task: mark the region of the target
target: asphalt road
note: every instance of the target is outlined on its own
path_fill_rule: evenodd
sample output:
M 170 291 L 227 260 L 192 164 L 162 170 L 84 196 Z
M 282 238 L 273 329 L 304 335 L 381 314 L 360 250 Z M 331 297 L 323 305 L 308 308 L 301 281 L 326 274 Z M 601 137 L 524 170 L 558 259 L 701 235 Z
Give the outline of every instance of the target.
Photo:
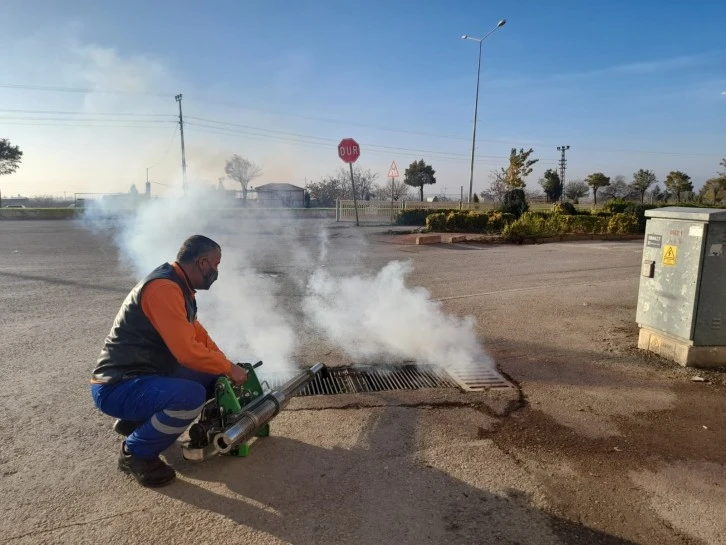
M 471 394 L 435 391 L 407 395 L 375 394 L 351 404 L 324 397 L 296 400 L 273 423 L 273 435 L 254 444 L 249 459 L 219 457 L 198 465 L 183 461 L 176 445 L 164 454 L 179 472 L 177 482 L 160 490 L 146 490 L 115 469 L 120 440 L 110 429 L 111 420 L 94 409 L 88 390 L 89 374 L 121 301 L 135 282 L 133 267 L 120 257 L 109 233 L 94 233 L 66 221 L 0 222 L 0 356 L 3 378 L 0 388 L 0 543 L 246 543 L 343 544 L 507 543 L 718 544 L 726 537 L 725 390 L 723 374 L 685 369 L 637 351 L 634 319 L 642 242 L 590 242 L 531 246 L 467 245 L 411 246 L 377 228 L 343 228 L 327 221 L 299 220 L 281 229 L 214 221 L 208 232 L 223 242 L 223 276 L 242 266 L 236 255 L 265 282 L 256 288 L 274 287 L 274 297 L 299 340 L 292 357 L 300 363 L 356 363 L 349 350 L 323 338 L 320 330 L 301 322 L 303 282 L 321 261 L 334 279 L 376 272 L 391 260 L 410 260 L 409 288 L 424 288 L 447 315 L 475 317 L 478 340 L 518 389 Z M 222 317 L 211 315 L 212 293 L 200 297 L 200 311 L 227 342 L 224 323 L 277 331 L 273 317 L 254 312 L 268 303 L 263 292 L 253 305 Z M 168 257 L 168 247 L 154 243 L 138 266 Z M 279 346 L 256 335 L 244 345 L 274 355 Z M 417 330 L 418 323 L 405 323 L 400 332 Z M 695 373 L 710 382 L 692 383 Z

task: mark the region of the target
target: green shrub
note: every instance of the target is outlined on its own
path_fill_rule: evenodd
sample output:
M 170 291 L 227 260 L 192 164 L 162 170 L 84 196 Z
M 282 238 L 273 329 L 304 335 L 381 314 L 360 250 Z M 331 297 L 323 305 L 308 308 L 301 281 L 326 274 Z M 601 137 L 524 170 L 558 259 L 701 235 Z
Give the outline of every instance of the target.
M 437 213 L 428 214 L 425 218 L 425 225 L 427 231 L 441 231 L 445 230 L 446 222 L 446 214 L 442 212 L 435 212 Z
M 609 219 L 607 227 L 607 232 L 613 234 L 632 234 L 640 232 L 638 217 L 632 213 L 616 213 Z
M 529 210 L 529 206 L 526 199 L 523 189 L 513 189 L 508 191 L 504 195 L 503 203 L 500 208 L 500 212 L 512 214 L 518 218 Z
M 634 204 L 634 203 L 628 200 L 619 198 L 609 200 L 603 207 L 603 210 L 612 214 L 621 213 L 625 212 L 628 207 Z
M 398 212 L 396 219 L 396 225 L 417 225 L 422 226 L 427 224 L 427 217 L 432 214 L 445 213 L 451 211 L 452 209 L 405 209 Z
M 608 232 L 609 218 L 586 215 L 574 215 L 555 214 L 543 215 L 539 213 L 528 212 L 503 229 L 503 235 L 510 240 L 521 240 L 528 237 L 537 237 L 566 234 L 603 234 Z
M 25 219 L 52 220 L 71 219 L 80 217 L 84 214 L 84 209 L 78 208 L 4 208 L 0 210 L 0 219 Z
M 645 216 L 645 211 L 659 207 L 656 205 L 630 203 L 630 206 L 627 207 L 624 212 L 635 216 L 637 224 L 637 232 L 641 233 L 645 233 L 646 223 L 647 218 Z
M 532 210 L 534 211 L 528 211 L 527 213 L 537 217 L 538 217 L 546 219 L 552 214 L 550 212 L 544 211 Z
M 552 210 L 553 213 L 565 215 L 577 215 L 577 210 L 575 206 L 570 202 L 565 201 L 561 202 L 558 202 L 553 205 Z
M 488 212 L 487 217 L 487 222 L 486 231 L 493 233 L 501 233 L 505 226 L 515 221 L 516 217 L 512 214 L 505 213 L 493 210 Z
M 503 237 L 509 240 L 519 241 L 525 238 L 543 236 L 550 234 L 548 230 L 546 218 L 528 212 L 523 214 L 513 222 L 505 226 L 502 232 Z
M 440 212 L 428 215 L 426 219 L 426 226 L 428 231 L 453 232 L 464 232 L 481 233 L 485 231 L 489 223 L 489 215 L 475 211 L 451 211 L 447 213 Z
M 465 212 L 455 212 L 451 211 L 446 215 L 445 228 L 446 231 L 453 232 L 465 230 L 465 228 L 467 213 Z
M 488 230 L 489 224 L 489 215 L 480 213 L 469 212 L 467 219 L 468 230 L 472 232 L 484 232 Z
M 550 232 L 558 234 L 601 234 L 607 232 L 607 220 L 605 219 L 590 215 L 579 215 L 573 216 L 557 214 L 552 214 L 548 220 L 547 224 Z

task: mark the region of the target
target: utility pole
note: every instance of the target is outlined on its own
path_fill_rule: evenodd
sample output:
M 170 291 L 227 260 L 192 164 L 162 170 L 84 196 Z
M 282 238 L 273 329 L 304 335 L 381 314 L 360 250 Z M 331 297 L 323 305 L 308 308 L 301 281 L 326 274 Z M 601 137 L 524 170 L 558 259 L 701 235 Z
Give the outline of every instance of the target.
M 181 140 L 182 163 L 183 177 L 183 190 L 185 196 L 187 193 L 186 166 L 185 154 L 184 141 L 183 119 L 182 108 L 182 94 L 177 94 L 175 98 L 179 105 L 179 120 Z
M 562 187 L 562 191 L 560 197 L 560 201 L 563 201 L 564 193 L 565 182 L 566 160 L 566 151 L 570 149 L 569 145 L 564 146 L 558 146 L 556 150 L 561 151 L 561 158 L 559 163 L 560 171 L 560 179 Z
M 481 62 L 482 48 L 482 43 L 485 39 L 499 28 L 506 24 L 506 19 L 501 19 L 496 26 L 483 37 L 479 39 L 468 35 L 463 35 L 462 39 L 478 42 L 479 48 L 478 61 L 477 80 L 475 100 L 474 118 L 472 140 L 470 175 L 468 201 L 470 204 L 472 201 L 473 186 L 474 164 L 475 156 L 476 134 L 478 111 L 478 102 L 480 83 Z

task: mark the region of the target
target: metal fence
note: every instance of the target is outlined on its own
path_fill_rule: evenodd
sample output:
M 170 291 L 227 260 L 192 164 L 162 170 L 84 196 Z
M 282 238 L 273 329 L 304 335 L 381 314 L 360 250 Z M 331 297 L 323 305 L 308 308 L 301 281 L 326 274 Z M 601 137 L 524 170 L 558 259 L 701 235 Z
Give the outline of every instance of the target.
M 387 222 L 394 223 L 398 212 L 402 210 L 417 210 L 421 209 L 432 210 L 475 210 L 488 211 L 496 208 L 498 203 L 491 201 L 478 202 L 442 201 L 435 202 L 421 201 L 403 201 L 357 201 L 359 222 Z M 356 221 L 354 200 L 336 200 L 336 222 Z M 539 202 L 530 202 L 530 210 L 537 211 L 545 211 L 551 209 L 553 203 Z M 592 209 L 592 204 L 576 205 L 583 209 Z

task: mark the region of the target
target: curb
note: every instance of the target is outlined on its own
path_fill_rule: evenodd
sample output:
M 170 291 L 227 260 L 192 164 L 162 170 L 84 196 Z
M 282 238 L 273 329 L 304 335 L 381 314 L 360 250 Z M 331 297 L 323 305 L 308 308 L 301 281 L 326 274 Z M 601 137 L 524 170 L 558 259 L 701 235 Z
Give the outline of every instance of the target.
M 431 233 L 424 235 L 419 235 L 415 237 L 415 245 L 434 244 L 462 244 L 466 243 L 527 245 L 542 244 L 558 242 L 602 241 L 616 241 L 643 240 L 645 235 L 641 234 L 620 235 L 612 234 L 599 235 L 595 234 L 591 235 L 562 235 L 538 237 L 524 237 L 518 240 L 507 240 L 501 235 L 444 234 L 438 233 Z

